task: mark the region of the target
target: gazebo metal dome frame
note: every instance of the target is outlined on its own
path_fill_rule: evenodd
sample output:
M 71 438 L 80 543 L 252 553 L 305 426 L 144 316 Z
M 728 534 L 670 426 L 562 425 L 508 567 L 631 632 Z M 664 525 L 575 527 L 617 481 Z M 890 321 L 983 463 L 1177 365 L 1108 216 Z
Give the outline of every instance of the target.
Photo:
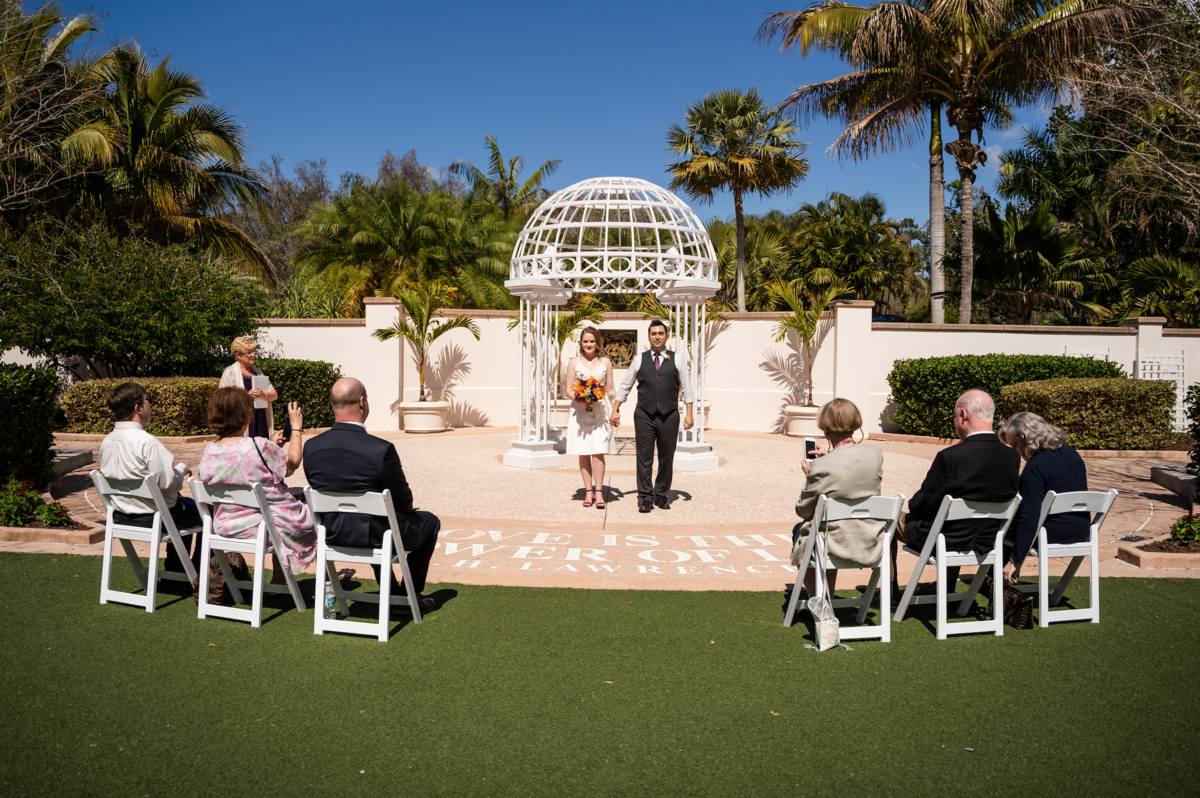
M 518 237 L 505 286 L 519 299 L 521 385 L 518 438 L 504 457 L 505 465 L 529 469 L 556 468 L 562 465 L 563 437 L 555 422 L 555 383 L 559 378 L 558 309 L 575 293 L 652 293 L 670 311 L 668 347 L 684 355 L 695 395 L 695 425 L 691 431 L 680 430 L 674 468 L 685 471 L 714 470 L 719 463 L 704 435 L 704 355 L 706 344 L 706 302 L 719 288 L 716 255 L 706 229 L 694 211 L 671 191 L 637 178 L 605 177 L 586 180 L 556 192 L 536 209 Z

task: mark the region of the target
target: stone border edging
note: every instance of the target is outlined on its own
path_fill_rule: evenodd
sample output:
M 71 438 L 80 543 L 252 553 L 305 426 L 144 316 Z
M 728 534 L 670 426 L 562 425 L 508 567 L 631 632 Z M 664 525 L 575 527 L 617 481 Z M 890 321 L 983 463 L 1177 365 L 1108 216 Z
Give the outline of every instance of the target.
M 1200 554 L 1169 553 L 1144 551 L 1132 545 L 1120 545 L 1116 558 L 1140 568 L 1169 569 L 1200 569 Z
M 7 541 L 33 543 L 54 543 L 74 545 L 91 545 L 104 540 L 106 527 L 72 518 L 77 523 L 88 525 L 91 529 L 83 530 L 55 529 L 32 527 L 0 527 L 0 541 Z
M 1080 455 L 1085 458 L 1108 459 L 1157 459 L 1190 460 L 1190 453 L 1185 451 L 1151 450 L 1077 450 Z M 939 445 L 946 446 L 958 443 L 958 439 L 943 438 L 928 436 L 876 432 L 868 434 L 868 438 L 877 438 L 888 441 Z

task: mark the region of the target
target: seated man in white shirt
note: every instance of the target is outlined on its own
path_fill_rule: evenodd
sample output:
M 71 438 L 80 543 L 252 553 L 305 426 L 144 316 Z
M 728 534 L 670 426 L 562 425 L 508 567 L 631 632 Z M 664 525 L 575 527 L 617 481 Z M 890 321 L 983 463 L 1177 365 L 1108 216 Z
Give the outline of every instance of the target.
M 178 495 L 184 481 L 192 472 L 183 464 L 174 465 L 174 459 L 163 444 L 143 429 L 152 417 L 151 403 L 143 387 L 135 382 L 126 382 L 111 390 L 107 402 L 115 420 L 114 431 L 106 436 L 100 448 L 100 471 L 108 479 L 142 479 L 154 474 L 175 525 L 180 531 L 200 526 L 201 520 L 195 503 Z M 115 523 L 150 528 L 156 508 L 151 501 L 116 496 L 112 498 Z M 174 546 L 168 543 L 164 569 L 181 573 L 184 569 Z M 199 572 L 201 549 L 200 534 L 195 534 L 192 562 Z

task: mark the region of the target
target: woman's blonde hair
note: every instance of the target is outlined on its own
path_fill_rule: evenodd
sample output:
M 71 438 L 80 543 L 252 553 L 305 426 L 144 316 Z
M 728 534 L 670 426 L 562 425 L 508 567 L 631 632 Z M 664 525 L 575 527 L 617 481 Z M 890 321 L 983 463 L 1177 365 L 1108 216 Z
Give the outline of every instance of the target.
M 828 432 L 847 434 L 853 433 L 862 427 L 862 416 L 855 404 L 849 400 L 841 398 L 836 398 L 820 408 L 817 420 L 817 425 L 823 432 Z
M 231 353 L 235 356 L 249 352 L 253 352 L 257 349 L 257 345 L 254 339 L 248 336 L 240 336 L 233 340 L 230 347 Z
M 1065 430 L 1052 424 L 1038 414 L 1027 412 L 1018 412 L 1007 419 L 1000 429 L 998 434 L 1001 440 L 1010 446 L 1014 446 L 1016 440 L 1022 440 L 1026 446 L 1025 459 L 1029 460 L 1041 451 L 1058 449 L 1066 443 Z

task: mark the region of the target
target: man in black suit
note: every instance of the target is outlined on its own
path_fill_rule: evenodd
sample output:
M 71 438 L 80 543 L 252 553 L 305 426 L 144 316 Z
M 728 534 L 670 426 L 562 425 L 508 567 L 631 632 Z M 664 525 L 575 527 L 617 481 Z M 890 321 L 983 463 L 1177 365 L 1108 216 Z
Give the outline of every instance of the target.
M 637 461 L 637 477 L 640 513 L 650 512 L 652 505 L 664 510 L 669 509 L 667 498 L 673 475 L 673 458 L 676 447 L 680 422 L 678 407 L 681 391 L 685 408 L 684 430 L 693 427 L 693 390 L 687 378 L 686 367 L 676 367 L 675 353 L 665 349 L 667 330 L 664 321 L 653 320 L 647 333 L 652 347 L 632 362 L 616 394 L 611 421 L 614 427 L 620 424 L 619 407 L 626 400 L 636 380 L 639 391 L 634 420 Z M 656 444 L 658 449 L 658 474 L 652 485 L 651 478 Z
M 419 594 L 423 590 L 440 529 L 440 521 L 435 514 L 413 508 L 413 497 L 392 442 L 367 434 L 364 423 L 370 411 L 365 388 L 357 379 L 343 378 L 334 384 L 330 396 L 336 423 L 330 430 L 305 442 L 303 463 L 309 484 L 317 490 L 356 493 L 390 491 L 415 588 Z M 327 513 L 322 516 L 329 543 L 350 547 L 371 548 L 380 546 L 390 527 L 387 518 L 353 513 Z M 405 595 L 406 591 L 389 567 L 393 595 Z M 432 610 L 436 604 L 432 598 L 420 598 L 422 613 Z M 412 614 L 408 606 L 395 607 L 396 612 Z M 380 566 L 373 566 L 377 580 L 382 578 Z
M 961 442 L 940 451 L 936 456 L 920 488 L 908 502 L 909 509 L 897 529 L 896 537 L 914 550 L 922 550 L 944 497 L 985 502 L 1008 502 L 1018 493 L 1020 457 L 1016 451 L 1001 442 L 993 430 L 995 403 L 983 390 L 969 390 L 957 400 L 954 410 L 954 428 Z M 944 524 L 942 528 L 948 550 L 964 551 L 974 548 L 981 551 L 990 550 L 995 534 L 1003 522 L 992 520 L 982 521 L 962 520 Z M 900 594 L 895 575 L 898 542 L 894 539 L 892 544 L 893 600 L 898 603 Z M 917 589 L 917 594 L 932 594 L 936 588 L 934 584 L 922 584 Z M 947 568 L 947 579 L 951 586 L 957 580 L 959 568 Z

